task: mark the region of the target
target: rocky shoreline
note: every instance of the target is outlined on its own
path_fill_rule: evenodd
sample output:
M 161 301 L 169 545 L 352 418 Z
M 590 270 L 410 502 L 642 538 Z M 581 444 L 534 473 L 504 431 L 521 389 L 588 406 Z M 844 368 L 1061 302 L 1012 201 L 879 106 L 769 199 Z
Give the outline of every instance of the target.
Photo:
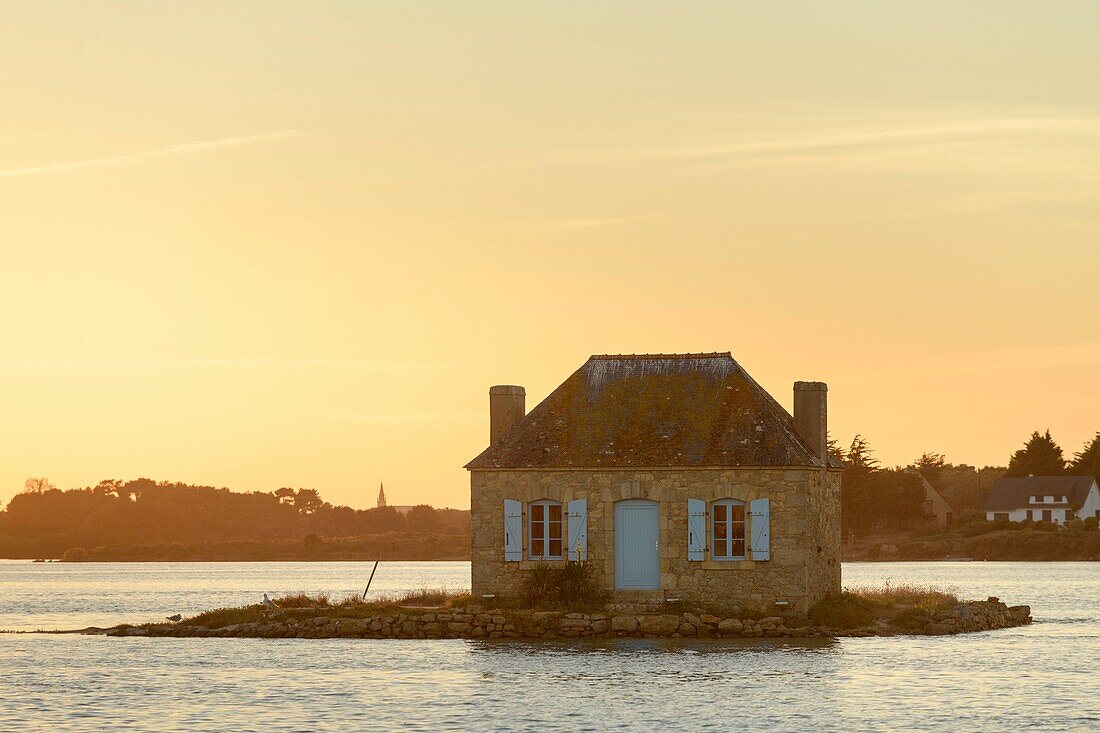
M 843 629 L 809 625 L 795 618 L 724 618 L 707 614 L 681 613 L 570 613 L 551 611 L 517 611 L 473 605 L 450 609 L 408 608 L 359 616 L 339 616 L 331 613 L 334 609 L 275 609 L 263 621 L 229 624 L 215 628 L 183 622 L 177 624 L 123 625 L 107 629 L 84 629 L 80 633 L 124 637 L 236 638 L 495 639 L 600 638 L 818 638 L 914 635 L 945 635 L 985 631 L 1031 624 L 1030 606 L 1008 606 L 995 597 L 984 601 L 968 601 L 946 610 L 920 611 L 907 615 L 904 625 L 879 622 L 870 626 Z

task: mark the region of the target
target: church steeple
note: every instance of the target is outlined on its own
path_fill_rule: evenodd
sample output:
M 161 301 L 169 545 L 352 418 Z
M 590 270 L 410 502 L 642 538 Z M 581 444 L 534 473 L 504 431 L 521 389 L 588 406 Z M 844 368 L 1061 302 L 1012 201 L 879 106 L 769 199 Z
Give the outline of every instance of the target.
M 386 499 L 382 482 L 380 482 L 380 488 L 377 500 L 377 508 L 383 508 L 387 506 Z

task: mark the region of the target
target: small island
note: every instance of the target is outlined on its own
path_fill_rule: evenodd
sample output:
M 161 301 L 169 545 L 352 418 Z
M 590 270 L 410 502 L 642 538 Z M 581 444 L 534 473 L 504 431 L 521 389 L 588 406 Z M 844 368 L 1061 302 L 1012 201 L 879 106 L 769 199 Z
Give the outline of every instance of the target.
M 885 587 L 850 590 L 827 598 L 815 605 L 806 616 L 771 614 L 761 609 L 685 608 L 673 601 L 645 608 L 626 604 L 545 602 L 528 608 L 516 602 L 487 602 L 463 593 L 423 591 L 367 602 L 355 597 L 332 603 L 326 596 L 297 595 L 275 599 L 272 607 L 261 604 L 208 611 L 178 622 L 83 629 L 78 633 L 125 637 L 184 637 L 297 639 L 474 639 L 683 638 L 743 639 L 824 638 L 914 635 L 947 635 L 1010 628 L 1032 623 L 1029 605 L 1009 606 L 993 596 L 983 601 L 962 601 L 950 592 L 912 586 Z

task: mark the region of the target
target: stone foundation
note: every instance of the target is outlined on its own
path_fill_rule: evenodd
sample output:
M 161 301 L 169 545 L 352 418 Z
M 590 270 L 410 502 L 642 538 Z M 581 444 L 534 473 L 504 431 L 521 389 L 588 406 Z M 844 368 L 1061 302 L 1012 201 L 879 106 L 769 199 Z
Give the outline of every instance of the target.
M 83 632 L 112 636 L 248 638 L 477 639 L 631 638 L 828 638 L 842 636 L 946 635 L 1014 627 L 1031 623 L 1029 606 L 1008 606 L 994 598 L 985 601 L 966 602 L 946 611 L 929 612 L 904 629 L 883 625 L 846 629 L 809 626 L 795 618 L 770 617 L 758 619 L 725 618 L 706 614 L 682 613 L 642 614 L 594 614 L 500 610 L 474 606 L 444 611 L 416 610 L 365 617 L 310 616 L 273 618 L 263 622 L 235 624 L 219 628 L 181 624 L 176 625 L 122 626 L 109 629 L 90 629 Z

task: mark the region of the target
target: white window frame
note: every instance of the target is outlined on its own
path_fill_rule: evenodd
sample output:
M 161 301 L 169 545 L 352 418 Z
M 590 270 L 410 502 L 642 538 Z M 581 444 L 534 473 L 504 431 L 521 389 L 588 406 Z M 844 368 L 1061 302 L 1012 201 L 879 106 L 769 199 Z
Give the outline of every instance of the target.
M 554 500 L 545 499 L 529 503 L 527 509 L 528 559 L 533 560 L 563 560 L 566 540 L 564 518 L 565 512 L 562 503 Z M 549 552 L 552 537 L 551 528 L 552 524 L 558 524 L 558 539 L 563 551 L 556 555 Z M 535 530 L 536 526 L 535 517 L 537 513 L 542 515 L 541 526 L 541 535 L 536 535 Z M 557 507 L 559 519 L 554 523 L 549 518 L 551 507 Z M 543 552 L 538 554 L 534 553 L 535 541 L 541 541 Z
M 749 545 L 748 508 L 746 501 L 730 498 L 713 501 L 710 506 L 708 521 L 710 537 L 710 556 L 712 560 L 721 561 L 743 561 L 747 559 L 747 553 Z M 733 531 L 736 525 L 741 525 L 741 555 L 729 554 L 732 543 L 736 540 Z M 718 540 L 715 528 L 718 523 L 719 508 L 724 508 L 725 539 Z M 741 508 L 741 517 L 740 521 L 734 521 L 731 508 Z M 719 552 L 719 541 L 725 546 Z

